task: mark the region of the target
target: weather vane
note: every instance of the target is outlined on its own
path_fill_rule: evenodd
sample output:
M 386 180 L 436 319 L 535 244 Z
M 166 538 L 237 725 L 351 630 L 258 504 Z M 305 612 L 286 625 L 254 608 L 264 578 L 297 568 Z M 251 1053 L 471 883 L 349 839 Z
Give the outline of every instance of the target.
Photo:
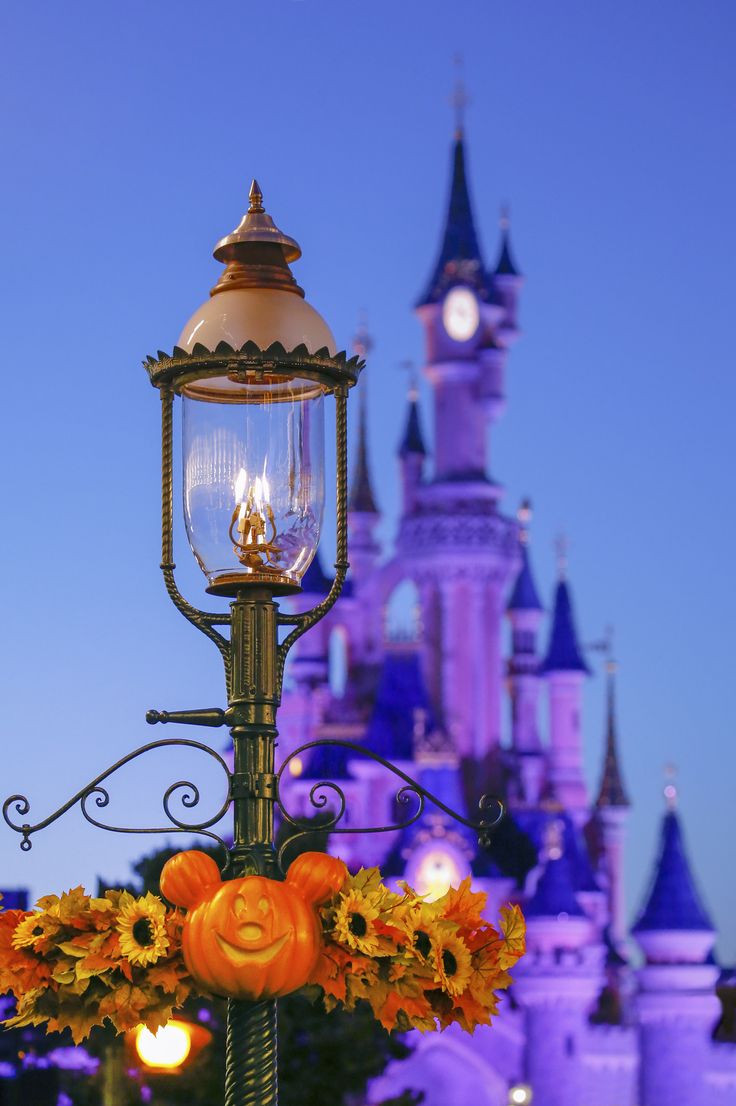
M 463 56 L 459 52 L 454 55 L 454 64 L 456 72 L 456 78 L 453 92 L 450 101 L 455 113 L 455 133 L 457 138 L 461 138 L 464 132 L 465 112 L 469 102 L 463 76 Z
M 408 397 L 411 402 L 416 402 L 419 394 L 418 387 L 418 383 L 416 369 L 414 362 L 410 359 L 405 359 L 399 363 L 399 368 L 407 372 L 409 381 L 408 393 Z
M 352 341 L 353 353 L 361 358 L 365 358 L 371 351 L 374 345 L 373 340 L 368 327 L 367 312 L 363 309 L 359 313 L 357 330 Z
M 564 532 L 560 532 L 556 538 L 554 543 L 557 561 L 557 567 L 559 579 L 564 580 L 566 576 L 569 542 L 567 536 Z
M 678 790 L 676 782 L 678 773 L 678 767 L 673 763 L 667 763 L 664 767 L 665 786 L 663 792 L 667 805 L 668 811 L 676 811 L 678 798 Z

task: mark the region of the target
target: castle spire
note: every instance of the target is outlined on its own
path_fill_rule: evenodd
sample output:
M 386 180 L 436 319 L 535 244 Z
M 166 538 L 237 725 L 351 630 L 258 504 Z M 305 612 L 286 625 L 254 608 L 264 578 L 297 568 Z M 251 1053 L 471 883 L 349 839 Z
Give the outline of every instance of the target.
M 519 540 L 522 562 L 507 607 L 508 612 L 528 610 L 542 611 L 543 607 L 539 597 L 531 569 L 528 550 L 528 527 L 531 520 L 531 504 L 529 499 L 525 498 L 520 505 L 517 516 L 520 525 L 519 534 Z
M 408 392 L 408 408 L 405 429 L 399 449 L 399 456 L 403 458 L 409 455 L 418 455 L 424 458 L 427 453 L 421 428 L 418 401 L 419 397 L 416 385 L 413 381 Z
M 605 757 L 599 790 L 595 805 L 599 809 L 605 807 L 627 808 L 630 804 L 624 786 L 619 763 L 615 706 L 615 681 L 616 665 L 610 659 L 607 665 L 607 699 L 606 722 L 606 740 Z
M 575 624 L 571 597 L 566 577 L 566 553 L 558 549 L 558 570 L 559 576 L 555 594 L 552 625 L 546 657 L 543 662 L 542 671 L 546 673 L 555 672 L 578 672 L 589 675 L 589 669 L 582 655 Z
M 360 417 L 357 450 L 357 456 L 349 499 L 349 511 L 376 515 L 380 513 L 377 507 L 371 484 L 368 459 L 367 444 L 366 403 L 365 391 L 361 396 Z
M 450 287 L 459 283 L 472 287 L 481 298 L 488 298 L 488 282 L 474 221 L 466 173 L 464 133 L 462 127 L 455 132 L 452 165 L 452 173 L 448 209 L 441 248 L 431 276 L 416 306 L 439 302 Z
M 673 804 L 671 795 L 666 795 L 667 807 L 662 823 L 659 852 L 644 907 L 632 931 L 642 943 L 641 937 L 651 933 L 678 931 L 685 939 L 687 934 L 713 933 L 713 926 L 697 890 L 685 848 L 679 816 Z M 682 951 L 689 960 L 685 946 L 690 942 L 684 939 Z
M 376 515 L 380 513 L 374 497 L 370 476 L 367 441 L 367 401 L 364 381 L 361 393 L 357 454 L 349 498 L 349 511 L 370 515 Z M 361 318 L 353 343 L 354 352 L 365 359 L 373 345 L 364 318 Z
M 510 218 L 508 205 L 502 205 L 499 223 L 501 234 L 501 247 L 494 272 L 495 276 L 506 276 L 517 277 L 521 275 L 514 261 L 510 246 Z

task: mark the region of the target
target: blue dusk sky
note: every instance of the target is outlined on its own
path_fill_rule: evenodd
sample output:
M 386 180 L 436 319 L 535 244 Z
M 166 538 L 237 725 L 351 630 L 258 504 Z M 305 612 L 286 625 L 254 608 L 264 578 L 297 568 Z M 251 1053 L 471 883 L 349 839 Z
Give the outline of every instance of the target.
M 492 474 L 505 485 L 507 512 L 527 493 L 535 503 L 531 553 L 541 590 L 550 598 L 555 578 L 554 535 L 569 535 L 569 573 L 582 640 L 594 643 L 614 624 L 623 769 L 633 803 L 628 842 L 627 892 L 632 916 L 640 903 L 656 848 L 665 762 L 679 766 L 680 807 L 699 886 L 721 932 L 721 959 L 736 961 L 736 898 L 731 858 L 736 762 L 733 680 L 735 627 L 733 302 L 736 270 L 736 8 L 730 0 L 629 0 L 593 4 L 586 0 L 374 0 L 296 0 L 102 4 L 7 1 L 3 9 L 1 228 L 2 329 L 0 650 L 0 791 L 26 793 L 39 820 L 120 755 L 159 734 L 144 725 L 145 709 L 219 705 L 224 694 L 217 653 L 172 609 L 159 578 L 159 404 L 140 364 L 148 352 L 172 347 L 184 322 L 217 278 L 211 248 L 241 218 L 251 177 L 258 176 L 271 214 L 305 251 L 295 275 L 346 347 L 364 310 L 376 344 L 369 368 L 370 451 L 385 540 L 390 543 L 399 506 L 395 452 L 405 407 L 405 360 L 422 361 L 422 334 L 411 308 L 434 262 L 446 205 L 452 125 L 453 54 L 462 52 L 468 94 L 468 165 L 478 226 L 489 260 L 497 249 L 499 205 L 511 203 L 513 251 L 526 277 L 521 309 L 523 336 L 510 357 L 507 413 L 491 435 Z M 150 839 L 103 834 L 71 812 L 22 855 L 15 834 L 0 831 L 0 886 L 29 886 L 34 894 L 128 876 L 130 861 L 153 847 Z M 193 755 L 161 753 L 128 770 L 112 790 L 108 821 L 158 822 L 160 793 L 173 780 L 196 775 L 212 810 L 221 781 Z M 586 770 L 595 784 L 602 757 L 604 694 L 600 655 L 592 654 L 595 673 L 585 692 Z M 201 602 L 203 582 L 179 529 L 182 588 Z M 333 555 L 332 516 L 328 515 L 323 559 Z

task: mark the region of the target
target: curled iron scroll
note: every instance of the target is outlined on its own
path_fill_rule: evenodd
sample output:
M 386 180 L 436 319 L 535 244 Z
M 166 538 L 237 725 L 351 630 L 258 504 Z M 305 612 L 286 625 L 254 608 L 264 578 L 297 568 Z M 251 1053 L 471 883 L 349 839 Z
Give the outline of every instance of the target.
M 480 812 L 491 811 L 493 815 L 476 822 L 464 817 L 388 760 L 359 744 L 335 739 L 323 738 L 308 742 L 293 750 L 283 761 L 277 774 L 277 805 L 285 822 L 297 830 L 279 849 L 279 863 L 288 848 L 296 841 L 316 832 L 347 834 L 368 834 L 397 831 L 407 828 L 419 820 L 428 801 L 455 821 L 469 828 L 477 834 L 480 847 L 488 849 L 492 832 L 504 816 L 504 807 L 501 800 L 483 794 L 478 804 Z M 338 747 L 374 761 L 404 782 L 395 795 L 396 802 L 406 806 L 416 799 L 416 807 L 405 819 L 381 826 L 340 826 L 347 807 L 346 795 L 334 780 L 320 780 L 314 783 L 309 792 L 309 800 L 316 812 L 323 811 L 329 802 L 328 791 L 337 798 L 338 806 L 317 826 L 307 818 L 293 816 L 286 808 L 281 797 L 281 780 L 290 763 L 308 750 L 326 747 Z
M 209 829 L 223 817 L 231 804 L 230 783 L 231 774 L 227 764 L 221 755 L 203 743 L 183 738 L 171 738 L 151 742 L 126 755 L 94 779 L 46 818 L 35 824 L 24 821 L 14 821 L 13 816 L 24 820 L 30 811 L 30 802 L 26 796 L 18 794 L 7 797 L 2 808 L 3 819 L 9 827 L 21 835 L 20 848 L 28 852 L 32 846 L 31 836 L 55 822 L 78 803 L 84 819 L 98 828 L 117 833 L 189 833 L 207 837 L 227 851 L 226 843 Z M 228 781 L 227 796 L 220 808 L 208 819 L 191 822 L 175 815 L 171 806 L 173 797 L 180 791 L 179 801 L 185 809 L 192 809 L 200 803 L 200 791 L 194 782 L 181 780 L 174 783 L 166 791 L 163 798 L 163 807 L 169 824 L 157 827 L 131 827 L 110 825 L 102 821 L 90 811 L 90 803 L 99 810 L 108 806 L 110 799 L 109 791 L 101 785 L 118 770 L 149 751 L 170 746 L 192 748 L 206 753 L 222 767 Z

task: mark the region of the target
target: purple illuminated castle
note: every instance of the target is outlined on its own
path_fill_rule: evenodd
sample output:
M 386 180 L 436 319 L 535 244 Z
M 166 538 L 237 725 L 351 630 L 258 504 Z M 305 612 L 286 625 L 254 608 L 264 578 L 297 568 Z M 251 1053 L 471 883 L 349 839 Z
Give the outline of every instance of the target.
M 363 406 L 350 502 L 350 578 L 346 592 L 329 616 L 306 636 L 290 670 L 291 685 L 281 714 L 282 752 L 320 736 L 358 742 L 402 765 L 451 806 L 471 812 L 481 792 L 504 795 L 509 812 L 489 855 L 478 855 L 474 837 L 429 808 L 418 823 L 400 834 L 336 838 L 338 852 L 352 863 L 381 864 L 385 872 L 435 896 L 470 873 L 493 907 L 511 898 L 522 902 L 528 921 L 528 951 L 497 1025 L 471 1039 L 454 1032 L 420 1038 L 414 1057 L 374 1089 L 379 1097 L 407 1085 L 426 1092 L 426 1106 L 504 1106 L 512 1100 L 538 1106 L 724 1106 L 736 1103 L 736 1045 L 713 1040 L 722 1010 L 715 991 L 719 972 L 711 954 L 717 934 L 695 887 L 671 788 L 652 882 L 629 942 L 623 888 L 624 841 L 629 807 L 617 749 L 613 666 L 609 664 L 607 721 L 598 794 L 590 794 L 583 773 L 582 689 L 590 671 L 577 633 L 571 589 L 562 564 L 548 615 L 533 580 L 526 506 L 515 519 L 501 511 L 502 488 L 489 473 L 488 430 L 504 411 L 506 364 L 518 331 L 517 308 L 523 281 L 512 256 L 506 219 L 495 269 L 486 268 L 473 221 L 461 128 L 455 138 L 448 214 L 438 259 L 415 309 L 426 336 L 424 373 L 433 393 L 434 448 L 429 456 L 416 390 L 411 392 L 397 461 L 403 501 L 394 556 L 385 561 L 374 534 L 381 515 L 371 484 Z M 394 821 L 395 779 L 374 763 L 327 748 L 292 763 L 289 805 L 309 816 L 309 791 L 316 779 L 338 780 L 354 825 L 380 825 Z M 310 604 L 328 589 L 317 560 L 303 582 Z M 335 688 L 336 654 L 343 651 L 345 689 Z M 540 733 L 541 699 L 548 701 L 548 732 Z

